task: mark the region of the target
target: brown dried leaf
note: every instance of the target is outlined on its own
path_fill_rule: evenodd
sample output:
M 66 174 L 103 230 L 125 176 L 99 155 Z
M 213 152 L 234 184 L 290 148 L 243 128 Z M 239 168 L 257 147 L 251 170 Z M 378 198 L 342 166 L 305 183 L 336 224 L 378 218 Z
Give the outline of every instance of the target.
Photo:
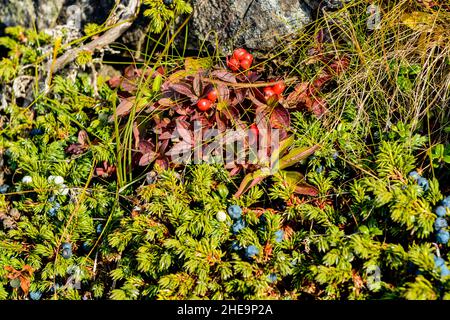
M 25 295 L 28 295 L 29 291 L 30 284 L 30 280 L 29 278 L 24 276 L 21 276 L 19 277 L 20 281 L 20 286 Z

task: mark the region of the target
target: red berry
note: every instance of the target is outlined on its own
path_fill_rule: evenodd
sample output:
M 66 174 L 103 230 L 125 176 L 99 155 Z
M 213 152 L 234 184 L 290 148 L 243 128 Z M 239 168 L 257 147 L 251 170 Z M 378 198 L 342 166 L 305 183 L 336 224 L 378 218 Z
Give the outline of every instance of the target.
M 282 94 L 284 91 L 286 87 L 287 86 L 283 83 L 285 82 L 280 82 L 276 83 L 272 88 L 273 90 L 276 94 Z
M 212 102 L 210 100 L 206 99 L 201 99 L 197 102 L 197 106 L 200 111 L 206 111 L 210 109 L 212 105 Z
M 238 60 L 239 60 L 243 59 L 244 55 L 248 53 L 245 49 L 241 48 L 237 48 L 239 49 L 235 49 L 233 53 L 233 57 Z
M 238 71 L 239 69 L 239 61 L 237 59 L 233 58 L 232 58 L 228 60 L 227 64 L 229 68 L 233 71 Z
M 207 99 L 211 101 L 211 102 L 215 102 L 218 98 L 218 91 L 215 89 L 214 89 L 210 91 L 207 96 Z
M 240 61 L 240 66 L 245 70 L 249 69 L 251 67 L 252 63 L 252 61 L 245 59 L 244 59 Z
M 259 133 L 259 130 L 256 124 L 254 123 L 250 125 L 250 130 L 256 137 Z
M 249 53 L 245 53 L 242 58 L 241 60 L 249 60 L 252 64 L 253 60 L 253 55 Z
M 277 94 L 275 92 L 271 87 L 265 87 L 263 90 L 264 94 L 266 98 L 266 99 L 271 97 Z

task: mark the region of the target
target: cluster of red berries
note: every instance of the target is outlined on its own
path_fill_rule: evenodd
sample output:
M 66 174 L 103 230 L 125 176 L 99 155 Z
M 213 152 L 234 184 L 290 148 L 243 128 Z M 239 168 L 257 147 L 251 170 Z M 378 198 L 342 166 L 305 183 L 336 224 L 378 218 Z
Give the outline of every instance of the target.
M 237 48 L 239 49 L 235 49 L 231 58 L 227 60 L 227 66 L 233 71 L 238 71 L 241 67 L 244 71 L 250 68 L 253 62 L 253 55 L 247 52 L 248 51 L 242 48 Z
M 218 93 L 217 89 L 213 89 L 207 94 L 206 98 L 199 99 L 197 103 L 197 106 L 200 111 L 207 111 L 211 108 L 212 104 L 216 102 L 218 98 Z
M 280 97 L 280 96 L 284 91 L 286 87 L 285 83 L 281 81 L 279 82 L 278 82 L 272 86 L 268 86 L 263 89 L 264 95 L 266 100 L 268 100 L 272 98 L 277 98 L 277 101 Z

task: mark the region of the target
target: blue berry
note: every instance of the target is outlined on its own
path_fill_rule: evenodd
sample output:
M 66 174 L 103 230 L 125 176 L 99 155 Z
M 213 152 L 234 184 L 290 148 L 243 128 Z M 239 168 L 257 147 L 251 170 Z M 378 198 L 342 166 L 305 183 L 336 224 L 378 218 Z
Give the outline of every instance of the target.
M 234 251 L 238 251 L 242 249 L 242 245 L 241 247 L 237 241 L 233 241 L 231 247 L 232 250 Z
M 435 267 L 438 268 L 439 268 L 445 264 L 445 260 L 441 257 L 439 257 L 435 255 L 434 257 Z
M 41 129 L 39 128 L 35 128 L 31 130 L 29 134 L 32 137 L 39 135 L 45 134 L 43 133 L 45 132 Z
M 248 246 L 245 250 L 246 250 L 246 255 L 248 258 L 252 258 L 258 254 L 259 253 L 259 249 L 255 246 L 253 245 Z
M 30 298 L 33 300 L 40 300 L 40 299 L 42 296 L 42 292 L 38 291 L 31 291 L 29 294 Z
M 245 228 L 245 222 L 241 219 L 238 220 L 233 224 L 232 229 L 233 234 L 237 234 L 239 232 L 244 228 Z
M 284 233 L 284 231 L 283 230 L 279 230 L 275 232 L 276 239 L 275 237 L 276 242 L 278 242 L 279 243 L 283 241 Z
M 445 218 L 442 218 L 440 217 L 436 219 L 434 223 L 434 227 L 436 231 L 446 228 L 448 225 L 448 224 Z
M 417 181 L 418 185 L 425 191 L 427 191 L 429 188 L 429 183 L 427 179 L 422 177 L 420 177 Z
M 259 219 L 260 224 L 263 225 L 267 223 L 267 217 L 266 219 L 265 215 L 261 215 Z
M 332 157 L 335 161 L 337 159 L 339 155 L 338 151 L 336 151 L 332 156 Z
M 450 208 L 450 196 L 448 196 L 443 200 L 442 201 L 442 205 L 447 208 Z
M 319 165 L 315 170 L 316 173 L 321 173 L 323 170 L 324 169 L 322 165 Z
M 51 196 L 48 200 L 50 202 L 54 202 L 55 200 L 55 196 Z
M 102 224 L 98 224 L 96 228 L 97 235 L 98 234 L 100 234 L 101 233 L 103 229 L 103 225 Z
M 440 217 L 444 217 L 446 215 L 446 211 L 445 207 L 441 206 L 439 206 L 435 209 L 435 213 Z
M 90 244 L 88 242 L 84 242 L 82 245 L 81 249 L 82 247 L 82 251 L 83 250 L 86 252 L 88 252 L 91 248 Z
M 50 287 L 50 292 L 52 293 L 56 290 L 54 289 L 58 290 L 62 288 L 64 286 L 61 284 L 55 284 L 57 285 L 52 285 L 51 289 Z
M 71 250 L 72 248 L 72 244 L 68 242 L 66 242 L 62 244 L 62 249 L 65 250 L 63 249 L 67 249 Z
M 409 178 L 410 177 L 417 181 L 421 176 L 417 173 L 419 172 L 413 171 L 412 170 L 409 174 Z
M 48 212 L 51 217 L 54 217 L 59 209 L 60 209 L 61 206 L 60 203 L 56 202 L 53 206 Z
M 70 249 L 63 249 L 61 254 L 64 259 L 68 259 L 72 257 L 72 250 Z
M 0 186 L 0 193 L 2 194 L 6 193 L 9 188 L 9 185 L 5 184 L 4 184 Z
M 450 272 L 448 268 L 444 265 L 445 266 L 441 266 L 441 277 L 445 277 L 450 275 Z
M 272 273 L 267 276 L 267 280 L 272 283 L 273 283 L 277 281 L 277 275 L 274 273 Z
M 48 212 L 51 217 L 54 217 L 56 214 L 56 209 L 54 208 L 50 208 Z
M 438 231 L 436 239 L 437 242 L 443 244 L 447 244 L 450 238 L 450 235 L 448 231 L 442 229 Z
M 233 220 L 237 220 L 241 217 L 242 213 L 242 210 L 240 206 L 236 205 L 232 205 L 227 208 L 228 213 Z

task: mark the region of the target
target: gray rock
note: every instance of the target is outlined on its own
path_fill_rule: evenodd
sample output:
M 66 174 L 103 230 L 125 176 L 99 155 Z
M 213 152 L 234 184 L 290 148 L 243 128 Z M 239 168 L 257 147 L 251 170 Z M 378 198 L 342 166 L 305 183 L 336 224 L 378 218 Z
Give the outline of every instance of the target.
M 260 49 L 264 50 L 272 48 L 280 39 L 298 32 L 307 24 L 311 22 L 313 11 L 318 8 L 319 1 L 289 0 L 192 0 L 194 11 L 191 23 L 190 32 L 191 38 L 212 43 L 219 42 L 222 46 L 230 48 L 238 46 L 244 46 L 251 49 Z
M 226 50 L 238 46 L 242 46 L 252 49 L 264 50 L 272 48 L 281 39 L 299 32 L 305 25 L 313 20 L 314 13 L 321 2 L 340 2 L 336 0 L 195 0 L 191 0 L 194 9 L 189 28 L 189 43 L 190 49 L 198 49 L 204 40 L 214 45 L 217 38 L 221 48 Z M 87 22 L 103 23 L 117 1 L 110 0 L 0 0 L 0 22 L 7 26 L 18 25 L 29 27 L 36 27 L 40 30 L 52 28 L 56 25 L 65 25 L 81 30 Z M 141 11 L 141 16 L 132 28 L 123 35 L 122 40 L 127 45 L 136 46 L 143 37 L 148 22 L 142 15 L 143 8 Z
M 100 1 L 96 0 L 0 0 L 0 22 L 7 26 L 21 25 L 30 28 L 36 27 L 38 30 L 42 30 L 53 27 L 57 24 L 67 24 L 74 27 L 82 28 L 84 24 L 88 22 L 103 23 L 108 16 L 108 14 L 113 7 L 115 2 L 114 0 L 104 0 Z

